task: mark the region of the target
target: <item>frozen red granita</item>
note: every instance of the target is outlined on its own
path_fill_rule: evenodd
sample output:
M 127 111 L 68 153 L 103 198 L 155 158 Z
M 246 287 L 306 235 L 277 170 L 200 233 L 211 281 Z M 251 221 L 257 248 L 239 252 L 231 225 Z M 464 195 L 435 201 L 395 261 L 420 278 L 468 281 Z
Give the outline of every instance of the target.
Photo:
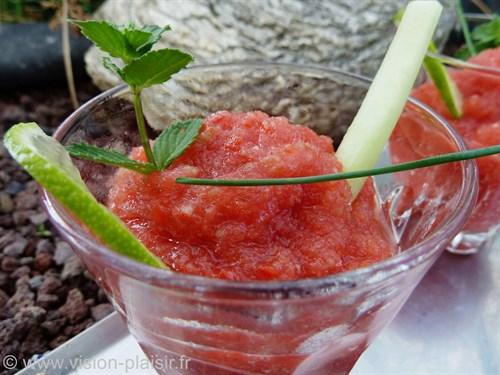
M 365 266 L 389 257 L 396 252 L 395 242 L 390 235 L 377 202 L 373 184 L 369 181 L 353 203 L 349 185 L 344 181 L 302 185 L 244 187 L 217 187 L 184 185 L 176 183 L 177 176 L 231 179 L 295 177 L 341 172 L 342 167 L 335 157 L 331 138 L 317 134 L 307 127 L 290 124 L 285 117 L 271 117 L 262 112 L 234 113 L 220 111 L 207 117 L 195 142 L 168 169 L 146 175 L 123 169 L 116 172 L 108 200 L 108 205 L 141 241 L 175 271 L 232 280 L 282 280 L 324 276 Z M 143 148 L 135 148 L 131 153 L 132 159 L 146 161 Z
M 449 113 L 438 91 L 432 82 L 425 83 L 417 88 L 412 92 L 413 96 L 431 107 L 450 122 L 463 138 L 470 149 L 496 145 L 500 144 L 500 74 L 488 74 L 470 69 L 451 70 L 450 73 L 463 97 L 463 114 L 460 119 L 453 118 Z M 500 155 L 476 159 L 479 170 L 479 195 L 477 204 L 465 228 L 466 230 L 479 231 L 486 231 L 500 222 L 500 172 Z M 484 66 L 500 68 L 500 47 L 483 51 L 469 60 L 469 62 Z

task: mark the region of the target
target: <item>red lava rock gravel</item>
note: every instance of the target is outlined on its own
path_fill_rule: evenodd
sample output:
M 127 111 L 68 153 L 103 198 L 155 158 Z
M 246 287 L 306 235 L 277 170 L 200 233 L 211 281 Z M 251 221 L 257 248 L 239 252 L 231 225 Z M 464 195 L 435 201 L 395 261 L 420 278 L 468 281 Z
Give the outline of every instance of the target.
M 67 243 L 54 234 L 46 214 L 41 209 L 38 199 L 37 185 L 10 157 L 0 142 L 0 359 L 8 355 L 16 356 L 19 364 L 35 355 L 41 355 L 55 348 L 113 311 L 105 296 L 86 271 Z M 8 127 L 18 122 L 36 121 L 50 134 L 72 110 L 66 88 L 48 88 L 21 93 L 0 93 L 0 137 L 2 138 Z M 79 85 L 79 99 L 84 102 L 99 92 L 89 82 Z M 0 361 L 0 375 L 12 374 L 20 369 L 8 371 L 3 368 Z

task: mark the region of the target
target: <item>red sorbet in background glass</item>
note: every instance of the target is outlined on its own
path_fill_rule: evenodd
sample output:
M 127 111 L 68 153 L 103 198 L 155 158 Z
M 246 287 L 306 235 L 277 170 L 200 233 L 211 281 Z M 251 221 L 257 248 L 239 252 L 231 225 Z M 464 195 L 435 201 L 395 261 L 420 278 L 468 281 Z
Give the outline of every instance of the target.
M 412 96 L 428 105 L 444 117 L 455 127 L 470 148 L 478 148 L 500 144 L 500 74 L 487 74 L 469 69 L 451 70 L 450 74 L 455 81 L 463 97 L 463 116 L 458 120 L 451 117 L 434 85 L 430 82 L 423 84 L 413 91 Z M 464 229 L 476 232 L 484 232 L 489 230 L 500 223 L 500 165 L 500 155 L 494 155 L 489 157 L 477 159 L 479 171 L 479 193 L 478 202 L 474 211 Z M 500 68 L 500 48 L 484 51 L 469 60 L 469 62 L 485 66 Z
M 232 179 L 293 177 L 324 174 L 341 171 L 341 166 L 335 157 L 331 138 L 318 135 L 306 127 L 290 124 L 285 117 L 271 117 L 262 112 L 232 113 L 222 111 L 206 118 L 196 141 L 168 169 L 145 176 L 125 169 L 120 169 L 115 176 L 108 200 L 109 207 L 122 219 L 141 241 L 173 269 L 180 272 L 234 280 L 284 280 L 323 276 L 368 265 L 395 254 L 396 248 L 378 204 L 372 182 L 369 180 L 355 202 L 351 203 L 351 194 L 348 184 L 344 181 L 305 185 L 257 187 L 214 187 L 181 185 L 174 181 L 179 176 Z M 130 155 L 133 159 L 146 161 L 142 148 L 135 148 Z

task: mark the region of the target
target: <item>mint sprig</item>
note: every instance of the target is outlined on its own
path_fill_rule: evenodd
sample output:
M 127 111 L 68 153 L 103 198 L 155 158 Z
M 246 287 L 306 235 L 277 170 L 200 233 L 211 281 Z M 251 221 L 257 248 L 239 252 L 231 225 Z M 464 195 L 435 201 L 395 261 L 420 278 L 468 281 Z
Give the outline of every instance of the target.
M 162 132 L 155 141 L 153 148 L 153 153 L 159 169 L 163 169 L 166 168 L 186 150 L 192 143 L 198 134 L 202 123 L 202 119 L 196 119 L 194 120 L 182 121 L 174 123 Z
M 202 124 L 202 119 L 190 119 L 192 120 L 179 121 L 172 124 L 161 132 L 154 142 L 153 153 L 155 164 L 149 162 L 143 163 L 129 158 L 125 155 L 114 150 L 105 149 L 84 143 L 76 143 L 66 146 L 66 151 L 73 157 L 128 169 L 143 174 L 147 174 L 165 169 L 175 160 L 190 146 L 197 136 Z
M 72 22 L 78 26 L 84 35 L 103 51 L 110 55 L 103 58 L 103 65 L 108 69 L 119 76 L 129 87 L 133 95 L 133 101 L 139 135 L 148 161 L 148 164 L 133 163 L 124 155 L 106 150 L 97 151 L 95 146 L 82 144 L 67 148 L 71 155 L 78 158 L 109 164 L 130 169 L 140 173 L 150 173 L 151 171 L 163 169 L 164 160 L 156 160 L 150 145 L 149 139 L 146 129 L 141 97 L 142 90 L 153 85 L 162 83 L 168 80 L 192 61 L 192 56 L 181 51 L 167 48 L 152 51 L 153 46 L 161 37 L 165 31 L 170 30 L 169 26 L 161 27 L 154 25 L 148 25 L 141 27 L 137 27 L 132 24 L 120 26 L 104 21 L 82 21 L 76 20 Z M 201 122 L 193 120 L 195 122 L 186 121 L 185 126 L 191 130 L 185 134 L 190 134 L 193 138 L 189 140 L 189 145 L 198 133 Z M 169 150 L 159 150 L 156 154 L 169 155 Z M 119 66 L 110 56 L 121 60 L 121 66 Z M 174 145 L 176 150 L 183 149 L 180 145 Z M 163 142 L 159 142 L 157 149 L 162 148 Z M 176 157 L 181 156 L 179 152 Z
M 500 16 L 497 15 L 490 21 L 476 27 L 470 32 L 469 43 L 473 46 L 475 53 L 474 53 L 467 47 L 462 48 L 456 52 L 455 56 L 461 59 L 465 60 L 471 57 L 476 53 L 478 53 L 486 49 L 493 48 L 500 46 Z
M 75 143 L 66 147 L 66 151 L 73 157 L 105 164 L 126 168 L 143 174 L 148 174 L 157 169 L 152 163 L 143 163 L 130 159 L 125 155 L 113 150 L 100 148 L 95 146 L 83 143 Z

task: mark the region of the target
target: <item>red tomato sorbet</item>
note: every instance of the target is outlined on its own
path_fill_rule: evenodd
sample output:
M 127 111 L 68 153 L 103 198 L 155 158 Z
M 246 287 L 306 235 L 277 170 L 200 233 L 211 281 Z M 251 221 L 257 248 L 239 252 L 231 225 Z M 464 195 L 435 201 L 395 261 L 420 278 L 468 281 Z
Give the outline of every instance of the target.
M 198 137 L 182 156 L 164 171 L 143 175 L 122 168 L 116 173 L 107 204 L 147 246 L 175 271 L 232 280 L 284 280 L 323 276 L 368 265 L 394 255 L 396 248 L 377 202 L 372 182 L 368 182 L 353 204 L 350 189 L 345 181 L 305 185 L 245 187 L 213 187 L 176 184 L 175 179 L 180 176 L 227 179 L 292 177 L 333 173 L 342 169 L 335 157 L 331 138 L 320 136 L 304 126 L 290 124 L 285 117 L 271 117 L 262 112 L 232 113 L 223 111 L 214 114 L 205 119 Z M 146 161 L 142 148 L 135 148 L 130 156 L 136 160 Z
M 462 136 L 470 148 L 479 148 L 500 144 L 500 48 L 484 51 L 468 61 L 480 65 L 499 68 L 499 74 L 485 74 L 471 69 L 453 70 L 450 73 L 463 97 L 463 116 L 458 120 L 451 117 L 436 88 L 431 82 L 425 83 L 413 91 L 412 95 L 428 105 L 448 120 Z M 476 160 L 479 170 L 479 196 L 477 205 L 464 229 L 478 232 L 482 232 L 490 230 L 500 223 L 500 163 L 500 155 L 494 155 Z

